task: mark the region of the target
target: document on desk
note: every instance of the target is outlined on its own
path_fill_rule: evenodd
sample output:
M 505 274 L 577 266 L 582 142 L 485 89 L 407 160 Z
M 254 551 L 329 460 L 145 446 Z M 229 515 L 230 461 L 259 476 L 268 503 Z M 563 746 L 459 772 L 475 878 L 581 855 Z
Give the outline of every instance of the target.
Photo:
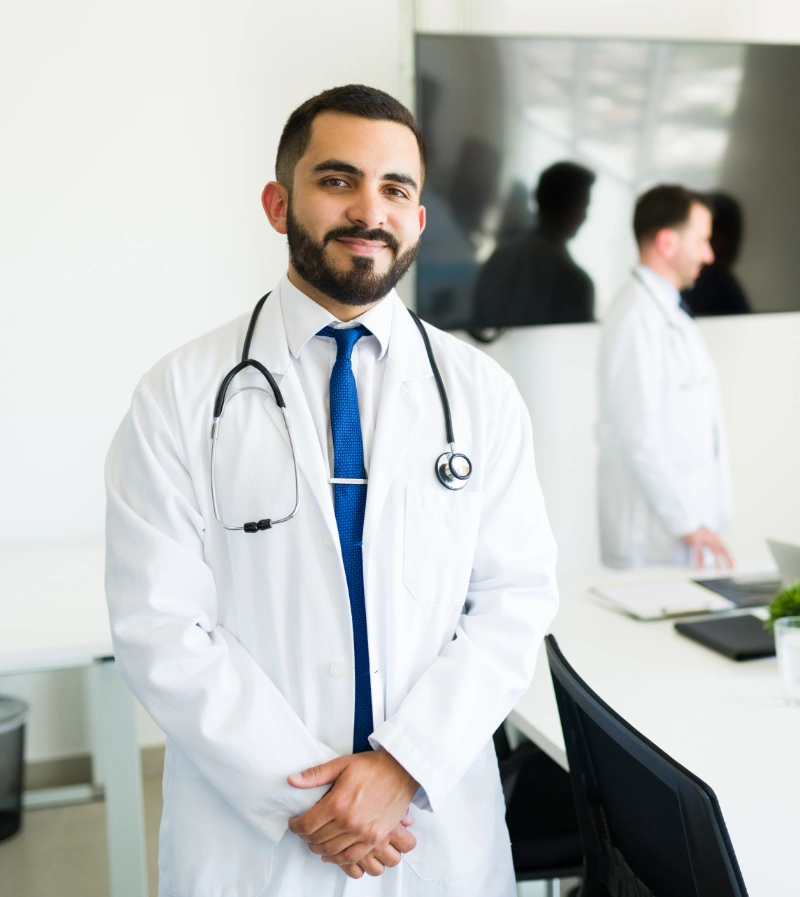
M 590 592 L 602 599 L 604 605 L 640 620 L 653 620 L 699 613 L 708 613 L 730 609 L 735 607 L 734 603 L 725 598 L 699 586 L 692 582 L 676 580 L 653 580 L 634 583 L 622 583 L 593 586 Z

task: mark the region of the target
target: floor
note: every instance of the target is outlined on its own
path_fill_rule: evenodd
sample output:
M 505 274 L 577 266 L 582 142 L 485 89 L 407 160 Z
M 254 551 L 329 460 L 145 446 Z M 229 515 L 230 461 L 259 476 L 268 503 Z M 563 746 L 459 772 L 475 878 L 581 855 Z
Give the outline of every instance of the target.
M 0 897 L 108 897 L 108 873 L 106 851 L 104 803 L 99 802 L 72 806 L 26 811 L 22 832 L 0 844 Z M 144 780 L 144 796 L 150 896 L 157 895 L 157 840 L 161 806 L 161 774 L 157 764 L 147 763 Z M 520 885 L 519 897 L 545 897 L 544 884 L 530 882 Z
M 71 806 L 26 811 L 21 833 L 0 843 L 0 897 L 108 897 L 108 870 L 106 844 L 104 803 L 97 802 Z M 158 830 L 162 804 L 160 771 L 157 767 L 144 776 L 145 823 L 147 844 L 149 888 L 151 897 L 157 895 L 157 852 Z

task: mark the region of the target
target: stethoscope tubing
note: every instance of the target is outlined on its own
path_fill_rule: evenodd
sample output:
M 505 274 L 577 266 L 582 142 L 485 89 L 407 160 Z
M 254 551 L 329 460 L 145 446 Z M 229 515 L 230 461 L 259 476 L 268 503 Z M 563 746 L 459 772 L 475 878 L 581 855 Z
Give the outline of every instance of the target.
M 455 441 L 453 430 L 450 406 L 444 383 L 435 358 L 428 334 L 420 318 L 410 309 L 406 309 L 419 330 L 422 337 L 440 397 L 445 421 L 446 440 L 453 453 Z
M 211 435 L 212 444 L 210 469 L 212 506 L 216 520 L 226 530 L 252 533 L 268 529 L 292 519 L 296 515 L 300 502 L 299 467 L 294 439 L 285 401 L 274 377 L 264 365 L 248 356 L 259 315 L 270 293 L 268 291 L 257 303 L 250 318 L 243 346 L 241 361 L 225 376 L 215 397 Z M 279 519 L 263 519 L 236 526 L 225 523 L 220 515 L 216 485 L 216 452 L 221 420 L 224 413 L 227 391 L 234 378 L 248 367 L 253 367 L 267 380 L 286 427 L 293 460 L 295 487 L 295 503 L 291 513 Z M 441 373 L 437 364 L 429 336 L 421 320 L 412 310 L 407 309 L 421 335 L 440 398 L 444 417 L 446 438 L 448 449 L 437 458 L 434 468 L 437 477 L 442 485 L 449 490 L 458 491 L 464 487 L 472 474 L 472 465 L 468 457 L 456 451 L 450 404 Z

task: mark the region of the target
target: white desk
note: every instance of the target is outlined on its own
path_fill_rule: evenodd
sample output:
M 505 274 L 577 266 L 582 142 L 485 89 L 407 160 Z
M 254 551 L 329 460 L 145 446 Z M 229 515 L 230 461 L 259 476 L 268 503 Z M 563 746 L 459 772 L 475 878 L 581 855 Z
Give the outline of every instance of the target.
M 800 777 L 797 760 L 800 743 L 800 709 L 786 706 L 782 700 L 775 658 L 736 663 L 676 633 L 672 621 L 638 622 L 592 603 L 586 591 L 591 584 L 662 577 L 663 570 L 629 575 L 606 571 L 591 577 L 561 579 L 561 607 L 551 630 L 566 658 L 588 685 L 628 722 L 707 783 L 717 794 L 750 897 L 800 896 L 800 875 L 797 868 L 797 821 L 800 808 Z M 568 764 L 545 652 L 542 648 L 533 684 L 511 714 L 510 721 L 564 767 Z
M 91 707 L 99 755 L 101 774 L 97 777 L 105 793 L 111 897 L 147 897 L 141 768 L 137 744 L 134 699 L 116 672 L 111 654 L 112 650 L 103 583 L 104 560 L 103 545 L 76 545 L 47 548 L 4 549 L 0 554 L 0 606 L 5 623 L 0 628 L 0 675 L 51 671 L 70 668 L 89 668 L 94 680 Z M 14 686 L 4 684 L 2 689 L 12 691 Z

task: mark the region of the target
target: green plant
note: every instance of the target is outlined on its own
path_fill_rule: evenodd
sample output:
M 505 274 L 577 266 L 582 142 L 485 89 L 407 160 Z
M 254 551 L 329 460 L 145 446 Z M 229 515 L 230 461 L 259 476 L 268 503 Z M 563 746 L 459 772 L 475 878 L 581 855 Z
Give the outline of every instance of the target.
M 769 617 L 765 624 L 765 628 L 772 629 L 775 621 L 780 618 L 791 616 L 800 616 L 800 579 L 793 584 L 784 589 L 775 596 L 770 603 L 768 607 L 769 613 Z

